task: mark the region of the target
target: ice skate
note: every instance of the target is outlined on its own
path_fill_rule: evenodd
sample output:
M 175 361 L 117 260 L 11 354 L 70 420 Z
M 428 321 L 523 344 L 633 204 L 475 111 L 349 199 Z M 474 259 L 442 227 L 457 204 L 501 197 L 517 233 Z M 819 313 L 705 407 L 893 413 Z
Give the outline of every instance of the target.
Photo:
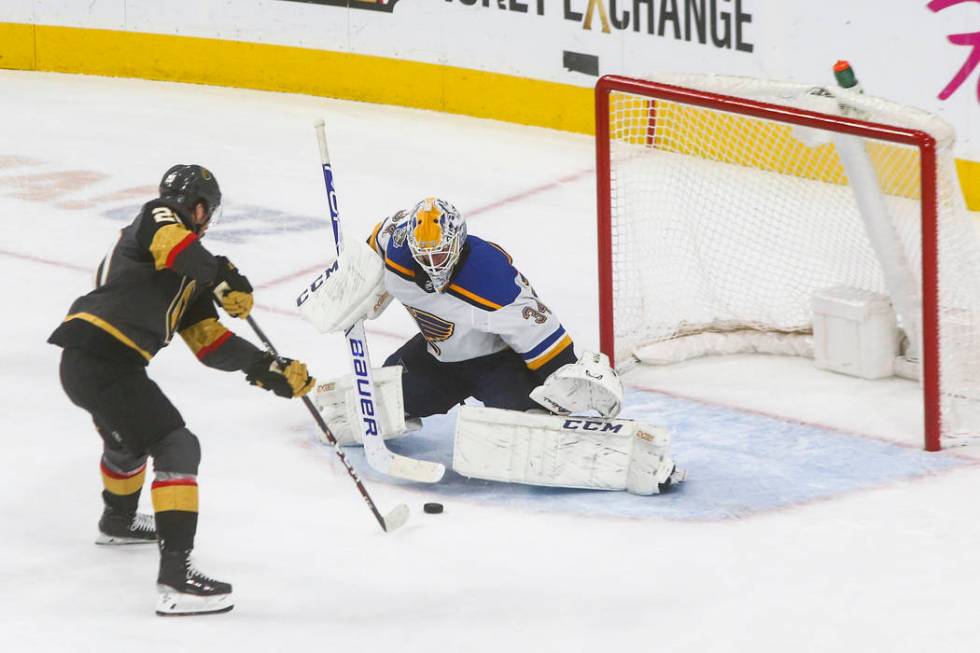
M 139 513 L 119 513 L 106 506 L 98 525 L 99 533 L 95 544 L 102 545 L 121 545 L 155 543 L 157 539 L 154 515 Z
M 231 584 L 219 581 L 206 576 L 195 568 L 190 558 L 190 551 L 171 551 L 163 550 L 161 554 L 161 561 L 157 587 L 159 595 L 156 612 L 160 616 L 187 616 L 220 613 L 229 611 L 233 608 Z

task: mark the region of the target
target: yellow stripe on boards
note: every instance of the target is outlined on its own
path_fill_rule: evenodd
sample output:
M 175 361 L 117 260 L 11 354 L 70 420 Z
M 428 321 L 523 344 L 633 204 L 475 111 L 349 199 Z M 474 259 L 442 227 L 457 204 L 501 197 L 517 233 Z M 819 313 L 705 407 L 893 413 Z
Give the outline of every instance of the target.
M 0 67 L 196 83 L 298 93 L 427 109 L 585 133 L 593 132 L 593 89 L 456 67 L 340 52 L 205 38 L 43 25 L 36 25 L 33 30 L 12 29 L 11 39 L 0 40 Z M 36 58 L 26 58 L 27 52 L 36 52 Z
M 836 147 L 830 142 L 811 148 L 797 138 L 792 127 L 786 124 L 661 100 L 654 101 L 628 94 L 614 93 L 610 95 L 610 130 L 616 140 L 635 145 L 648 145 L 660 150 L 802 178 L 843 185 L 848 182 Z M 866 152 L 878 175 L 879 184 L 886 195 L 919 199 L 921 187 L 918 148 L 867 139 Z M 956 165 L 967 206 L 980 211 L 980 163 L 957 159 Z
M 23 70 L 36 70 L 35 49 L 35 34 L 36 26 L 31 24 L 5 23 L 0 23 L 0 68 Z
M 646 144 L 652 125 L 655 129 L 651 146 L 660 150 L 802 178 L 837 184 L 847 184 L 846 175 L 837 150 L 831 142 L 810 148 L 797 138 L 793 127 L 787 124 L 666 101 L 652 101 L 622 94 L 613 94 L 610 99 L 612 112 L 611 127 L 619 140 L 633 144 Z M 914 148 L 868 140 L 866 148 L 869 158 L 879 175 L 879 182 L 885 194 L 917 199 L 920 193 L 919 152 Z
M 476 70 L 356 54 L 205 38 L 31 24 L 0 23 L 0 68 L 62 72 L 186 82 L 297 93 L 441 111 L 585 134 L 594 134 L 594 89 Z M 957 169 L 969 209 L 980 210 L 980 162 L 957 159 Z
M 980 210 L 980 162 L 970 161 L 971 160 L 956 159 L 956 166 L 967 207 L 975 211 Z

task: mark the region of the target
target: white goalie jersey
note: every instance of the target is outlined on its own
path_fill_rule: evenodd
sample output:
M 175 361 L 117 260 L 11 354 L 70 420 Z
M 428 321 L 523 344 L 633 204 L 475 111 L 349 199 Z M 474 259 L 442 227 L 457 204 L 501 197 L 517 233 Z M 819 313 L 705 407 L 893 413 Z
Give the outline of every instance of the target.
M 384 259 L 384 288 L 403 304 L 414 319 L 427 342 L 429 351 L 441 362 L 457 362 L 496 353 L 509 347 L 522 357 L 530 370 L 537 371 L 564 351 L 571 352 L 572 341 L 553 312 L 539 300 L 527 279 L 513 267 L 510 256 L 500 247 L 472 235 L 467 238 L 465 248 L 450 284 L 442 293 L 432 291 L 431 284 L 415 263 L 407 243 L 408 223 L 402 215 L 396 215 L 378 223 L 369 240 L 370 247 Z

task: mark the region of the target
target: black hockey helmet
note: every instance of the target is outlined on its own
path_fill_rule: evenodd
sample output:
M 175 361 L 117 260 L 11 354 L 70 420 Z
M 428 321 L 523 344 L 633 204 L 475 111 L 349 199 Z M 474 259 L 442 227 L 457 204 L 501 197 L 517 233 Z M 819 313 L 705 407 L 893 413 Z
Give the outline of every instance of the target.
M 213 174 L 205 167 L 194 164 L 177 164 L 168 169 L 161 180 L 159 189 L 160 197 L 174 202 L 186 210 L 190 215 L 194 215 L 195 205 L 199 202 L 204 204 L 207 215 L 206 226 L 211 222 L 220 206 L 221 200 L 221 192 L 217 181 Z M 198 233 L 204 225 L 197 227 L 187 225 Z

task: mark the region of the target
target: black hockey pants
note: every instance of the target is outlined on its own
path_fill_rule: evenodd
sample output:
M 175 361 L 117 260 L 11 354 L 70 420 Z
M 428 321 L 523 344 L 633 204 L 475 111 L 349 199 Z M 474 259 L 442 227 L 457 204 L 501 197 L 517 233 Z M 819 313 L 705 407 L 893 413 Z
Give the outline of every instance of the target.
M 423 417 L 447 412 L 468 398 L 473 397 L 489 407 L 523 411 L 532 408 L 541 408 L 527 396 L 539 383 L 520 356 L 509 349 L 493 354 L 464 361 L 448 363 L 439 361 L 429 353 L 424 337 L 419 333 L 385 360 L 385 366 L 403 365 L 403 390 L 405 410 L 409 416 Z
M 184 426 L 184 421 L 178 411 L 155 383 L 148 377 L 144 366 L 120 362 L 96 356 L 78 348 L 67 348 L 63 350 L 60 370 L 62 386 L 72 402 L 90 413 L 108 449 L 116 450 L 123 449 L 134 457 L 145 457 L 153 445 L 166 435 Z

